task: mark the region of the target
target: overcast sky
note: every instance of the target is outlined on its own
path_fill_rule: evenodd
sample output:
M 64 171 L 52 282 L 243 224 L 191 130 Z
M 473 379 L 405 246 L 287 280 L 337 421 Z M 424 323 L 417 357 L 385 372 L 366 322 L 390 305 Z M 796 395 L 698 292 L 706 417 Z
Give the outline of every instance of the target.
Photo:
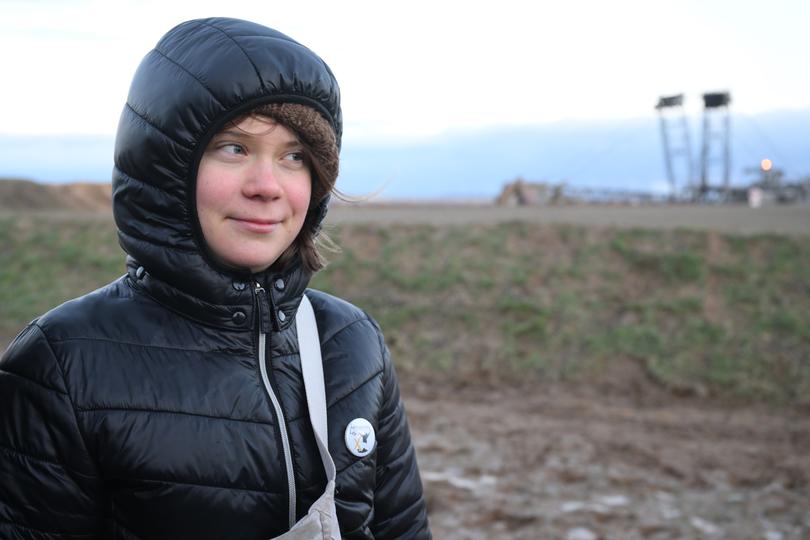
M 504 0 L 481 2 L 470 1 L 412 0 L 405 2 L 310 0 L 171 1 L 163 0 L 0 0 L 0 134 L 114 134 L 132 75 L 141 59 L 167 30 L 184 20 L 216 15 L 246 18 L 278 29 L 314 50 L 333 68 L 342 89 L 346 136 L 359 139 L 425 135 L 505 124 L 534 124 L 566 119 L 634 118 L 652 115 L 658 95 L 684 92 L 691 111 L 699 111 L 702 91 L 731 90 L 734 111 L 748 113 L 810 107 L 810 41 L 806 34 L 810 16 L 808 0 L 731 1 L 721 0 L 585 0 L 542 2 Z

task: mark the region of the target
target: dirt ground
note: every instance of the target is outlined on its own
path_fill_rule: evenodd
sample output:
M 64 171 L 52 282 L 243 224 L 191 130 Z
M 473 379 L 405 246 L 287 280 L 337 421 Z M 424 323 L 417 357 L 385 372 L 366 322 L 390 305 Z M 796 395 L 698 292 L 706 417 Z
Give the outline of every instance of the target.
M 410 381 L 403 389 L 428 499 L 433 534 L 437 539 L 662 540 L 669 539 L 810 540 L 810 412 L 759 405 L 720 403 L 698 398 L 684 399 L 669 395 L 636 373 L 628 372 L 606 387 L 573 389 L 557 386 L 534 388 L 444 388 Z M 512 220 L 604 227 L 687 228 L 741 234 L 810 234 L 810 206 L 750 208 L 697 206 L 645 207 L 596 206 L 532 208 L 370 205 L 361 207 L 334 207 L 329 216 L 333 223 L 427 223 L 440 224 L 494 223 Z
M 571 389 L 560 387 L 455 389 L 408 383 L 403 390 L 427 495 L 432 528 L 436 539 L 539 539 L 594 540 L 674 539 L 797 540 L 810 538 L 810 415 L 796 411 L 678 398 L 647 388 L 634 391 L 587 388 Z
M 774 233 L 783 234 L 810 234 L 810 205 L 770 206 L 754 209 L 743 206 L 678 205 L 668 206 L 622 206 L 614 205 L 526 207 L 503 207 L 488 205 L 396 204 L 365 204 L 355 205 L 335 204 L 330 209 L 326 223 L 430 223 L 438 225 L 446 224 L 493 223 L 517 220 L 543 224 L 558 223 L 574 225 L 605 227 L 633 227 L 662 229 L 681 228 L 698 229 L 741 234 Z
M 621 380 L 615 385 L 569 388 L 565 386 L 453 388 L 414 380 L 405 380 L 403 390 L 426 491 L 435 539 L 502 539 L 621 540 L 648 539 L 810 540 L 810 411 L 749 404 L 720 403 L 700 398 L 677 398 L 631 375 L 630 380 Z M 448 206 L 375 206 L 349 207 L 337 205 L 330 210 L 329 223 L 425 223 L 446 224 L 489 223 L 512 220 L 581 225 L 660 228 L 685 227 L 747 234 L 762 233 L 810 234 L 810 206 L 751 209 L 743 207 L 624 207 L 514 208 Z M 49 212 L 51 219 L 59 219 L 58 213 Z

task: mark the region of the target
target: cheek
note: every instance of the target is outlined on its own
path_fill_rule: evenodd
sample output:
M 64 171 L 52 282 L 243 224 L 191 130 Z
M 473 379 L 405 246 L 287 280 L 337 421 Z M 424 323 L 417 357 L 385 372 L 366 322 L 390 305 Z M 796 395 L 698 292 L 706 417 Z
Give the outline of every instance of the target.
M 211 232 L 211 227 L 215 224 L 221 203 L 227 199 L 227 182 L 221 181 L 215 181 L 215 179 L 222 179 L 222 175 L 203 158 L 198 173 L 196 192 L 196 205 L 198 219 L 204 235 L 208 237 Z
M 287 191 L 287 196 L 291 207 L 297 218 L 300 216 L 302 223 L 309 207 L 311 195 L 311 182 L 308 177 L 303 181 L 294 183 Z

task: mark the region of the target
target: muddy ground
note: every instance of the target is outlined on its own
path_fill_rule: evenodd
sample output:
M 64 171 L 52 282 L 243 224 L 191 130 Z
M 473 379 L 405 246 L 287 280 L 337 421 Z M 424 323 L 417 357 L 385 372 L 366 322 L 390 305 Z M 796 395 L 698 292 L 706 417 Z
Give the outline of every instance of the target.
M 624 539 L 732 539 L 797 540 L 810 538 L 810 416 L 806 411 L 678 398 L 650 387 L 600 388 L 529 387 L 525 388 L 445 388 L 408 382 L 403 389 L 427 495 L 433 532 L 436 539 L 560 539 L 569 540 Z
M 649 539 L 810 540 L 810 411 L 755 404 L 732 403 L 672 396 L 631 369 L 606 386 L 511 388 L 500 387 L 450 388 L 406 380 L 404 392 L 427 495 L 433 532 L 436 539 L 496 539 L 626 540 Z M 741 207 L 578 207 L 542 208 L 372 206 L 358 208 L 336 207 L 329 213 L 332 223 L 428 223 L 439 224 L 494 223 L 518 219 L 541 223 L 564 223 L 587 226 L 702 229 L 741 234 L 810 234 L 810 206 L 755 208 Z
M 406 380 L 404 394 L 428 499 L 432 529 L 436 539 L 663 540 L 667 539 L 810 540 L 810 411 L 755 404 L 719 402 L 697 398 L 685 399 L 670 395 L 630 369 L 611 384 L 567 388 L 562 386 L 449 388 Z M 810 206 L 755 208 L 741 207 L 578 207 L 542 208 L 372 206 L 359 208 L 336 207 L 329 213 L 332 223 L 429 223 L 438 224 L 494 223 L 512 220 L 592 226 L 701 229 L 741 234 L 810 234 Z
M 810 539 L 810 412 L 771 405 L 715 402 L 704 398 L 680 398 L 669 394 L 637 374 L 629 373 L 610 384 L 584 384 L 574 388 L 560 385 L 516 388 L 509 386 L 447 387 L 416 380 L 404 380 L 403 390 L 427 495 L 433 532 L 436 539 L 536 539 L 589 540 L 680 539 L 789 540 Z M 810 206 L 752 209 L 741 207 L 539 208 L 371 206 L 352 208 L 336 206 L 329 213 L 330 223 L 488 223 L 519 219 L 542 223 L 568 223 L 576 225 L 667 228 L 684 227 L 748 234 L 763 233 L 810 234 Z M 73 219 L 76 213 L 65 211 L 63 219 Z M 49 212 L 50 219 L 61 219 L 59 212 Z M 108 226 L 108 215 L 98 218 Z

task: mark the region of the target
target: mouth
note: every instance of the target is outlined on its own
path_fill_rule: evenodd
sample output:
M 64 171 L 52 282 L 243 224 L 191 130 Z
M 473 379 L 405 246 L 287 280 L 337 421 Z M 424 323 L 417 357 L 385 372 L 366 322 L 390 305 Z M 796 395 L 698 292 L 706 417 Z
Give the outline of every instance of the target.
M 256 233 L 266 233 L 271 232 L 282 222 L 279 220 L 275 220 L 258 218 L 242 217 L 231 217 L 230 220 L 240 227 L 248 231 Z

